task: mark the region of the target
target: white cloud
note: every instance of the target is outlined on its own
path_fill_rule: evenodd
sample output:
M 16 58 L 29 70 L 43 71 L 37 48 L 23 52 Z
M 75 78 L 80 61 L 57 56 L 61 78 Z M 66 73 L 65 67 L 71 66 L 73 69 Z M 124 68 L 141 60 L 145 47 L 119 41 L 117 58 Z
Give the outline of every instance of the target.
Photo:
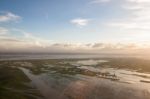
M 116 27 L 128 30 L 134 30 L 140 32 L 148 32 L 146 33 L 150 32 L 150 27 L 149 29 L 150 23 L 150 0 L 124 0 L 125 2 L 122 6 L 122 8 L 128 12 L 127 14 L 129 15 L 125 18 L 119 19 L 118 19 L 115 21 L 108 23 L 109 27 L 110 26 Z
M 49 48 L 50 44 L 51 46 L 51 42 L 52 41 L 48 40 L 38 37 L 34 36 L 33 33 L 30 33 L 20 29 L 18 29 L 12 28 L 14 29 L 1 28 L 0 30 L 2 31 L 1 34 L 3 31 L 3 35 L 0 34 L 0 52 L 27 52 L 25 51 L 29 52 L 33 52 L 38 50 L 40 52 L 44 52 L 45 47 L 46 48 L 48 52 Z M 16 36 L 15 33 L 20 33 L 20 34 Z
M 100 3 L 107 3 L 111 1 L 112 0 L 93 0 L 89 3 L 94 3 L 92 4 L 97 3 L 95 4 Z
M 4 13 L 0 13 L 0 22 L 4 22 L 15 21 L 19 21 L 17 20 L 21 19 L 21 17 L 10 12 L 2 12 Z
M 9 31 L 9 30 L 3 27 L 0 27 L 0 37 L 2 35 L 6 35 Z
M 46 52 L 68 52 L 75 53 L 73 52 L 87 53 L 91 52 L 92 53 L 107 52 L 112 53 L 114 52 L 119 53 L 123 53 L 125 51 L 133 51 L 143 48 L 145 48 L 139 44 L 131 43 L 125 43 L 127 44 L 121 43 L 105 43 L 101 42 L 84 44 L 80 43 L 60 43 L 52 42 L 49 40 L 48 40 L 41 38 L 35 36 L 30 33 L 24 31 L 22 30 L 16 29 L 12 31 L 17 31 L 24 35 L 20 36 L 22 37 L 16 37 L 12 35 L 10 35 L 0 36 L 0 52 Z M 150 44 L 148 43 L 147 42 L 147 47 L 146 49 L 150 48 Z M 10 32 L 13 30 L 9 30 Z
M 46 52 L 63 52 L 72 53 L 76 52 L 81 53 L 101 53 L 105 52 L 112 53 L 122 53 L 130 51 L 135 52 L 135 50 L 144 49 L 150 49 L 150 44 L 148 43 L 143 43 L 148 45 L 146 45 L 146 46 L 142 44 L 140 46 L 139 42 L 138 44 L 134 43 L 106 43 L 102 42 L 92 43 L 72 43 L 58 43 L 38 37 L 34 36 L 33 33 L 30 33 L 23 30 L 17 29 L 8 29 L 4 28 L 9 31 L 9 33 L 8 35 L 0 36 L 0 52 Z M 13 35 L 13 32 L 17 32 L 21 34 L 23 35 L 21 36 L 17 36 Z M 7 35 L 7 32 L 6 33 Z
M 128 2 L 141 3 L 145 3 L 150 2 L 149 0 L 127 0 Z
M 90 20 L 89 19 L 77 18 L 78 19 L 74 19 L 70 21 L 71 23 L 77 25 L 75 26 L 80 26 L 80 27 L 88 25 Z

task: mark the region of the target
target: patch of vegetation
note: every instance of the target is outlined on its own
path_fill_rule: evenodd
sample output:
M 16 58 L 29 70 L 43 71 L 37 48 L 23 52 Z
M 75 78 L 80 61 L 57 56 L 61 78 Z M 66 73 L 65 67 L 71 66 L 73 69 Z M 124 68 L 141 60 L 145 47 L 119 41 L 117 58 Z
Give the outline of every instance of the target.
M 9 62 L 2 62 L 1 60 L 0 64 L 4 64 L 0 66 L 0 99 L 42 99 L 39 97 L 42 97 L 39 93 L 35 88 L 33 88 L 29 85 L 30 81 L 26 76 L 20 69 L 9 66 L 12 65 L 12 62 L 8 61 Z
M 106 59 L 110 61 L 103 63 L 102 63 L 96 66 L 101 66 L 106 67 L 104 66 L 109 66 L 113 68 L 123 69 L 127 69 L 134 70 L 140 72 L 149 72 L 150 74 L 150 60 L 147 60 L 135 58 L 109 58 L 111 59 Z

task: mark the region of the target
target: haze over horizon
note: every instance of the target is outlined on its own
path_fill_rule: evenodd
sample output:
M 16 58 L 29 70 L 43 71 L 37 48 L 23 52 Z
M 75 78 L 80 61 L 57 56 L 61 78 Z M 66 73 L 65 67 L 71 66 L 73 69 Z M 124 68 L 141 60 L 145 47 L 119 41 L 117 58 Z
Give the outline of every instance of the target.
M 121 53 L 138 53 L 150 54 L 149 49 L 150 51 L 150 27 L 149 29 L 150 21 L 150 0 L 60 0 L 32 0 L 28 1 L 24 0 L 0 0 L 0 53 L 22 53 L 20 52 L 54 53 L 58 52 L 63 53 Z
M 150 99 L 150 0 L 0 0 L 0 99 Z

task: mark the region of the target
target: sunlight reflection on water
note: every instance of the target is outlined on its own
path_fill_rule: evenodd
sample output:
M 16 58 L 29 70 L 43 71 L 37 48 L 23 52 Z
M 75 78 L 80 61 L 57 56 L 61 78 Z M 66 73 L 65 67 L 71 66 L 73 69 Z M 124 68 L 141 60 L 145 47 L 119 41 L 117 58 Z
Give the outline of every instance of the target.
M 31 79 L 34 84 L 40 91 L 46 99 L 149 99 L 150 97 L 150 95 L 149 91 L 136 85 L 132 85 L 124 83 L 114 82 L 111 81 L 106 79 L 99 79 L 94 77 L 90 77 L 82 75 L 70 76 L 64 75 L 64 76 L 57 74 L 47 74 L 35 75 L 33 74 L 28 70 L 24 68 L 21 68 L 26 75 Z M 128 73 L 128 72 L 123 71 L 123 72 Z

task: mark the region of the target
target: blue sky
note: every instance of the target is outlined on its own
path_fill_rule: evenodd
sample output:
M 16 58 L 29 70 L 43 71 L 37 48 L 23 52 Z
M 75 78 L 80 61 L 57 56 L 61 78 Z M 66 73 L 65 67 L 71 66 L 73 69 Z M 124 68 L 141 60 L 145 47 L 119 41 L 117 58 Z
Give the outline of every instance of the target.
M 148 26 L 150 23 L 149 10 L 148 4 L 150 4 L 150 0 L 0 0 L 0 38 L 1 42 L 2 42 L 0 46 L 4 49 L 11 50 L 22 50 L 23 48 L 30 47 L 33 51 L 37 47 L 49 47 L 56 43 L 62 45 L 68 44 L 68 46 L 71 45 L 71 49 L 73 49 L 72 46 L 76 46 L 77 48 L 82 46 L 83 49 L 87 49 L 85 47 L 86 44 L 91 44 L 91 46 L 98 43 L 103 43 L 104 49 L 108 47 L 108 45 L 113 45 L 110 49 L 115 48 L 122 43 L 121 47 L 126 48 L 127 45 L 139 45 L 143 47 L 143 45 L 147 47 L 149 42 L 150 34 L 149 35 L 150 30 Z M 14 44 L 15 46 L 10 47 L 5 46 L 5 44 Z M 19 42 L 13 42 L 17 40 Z

